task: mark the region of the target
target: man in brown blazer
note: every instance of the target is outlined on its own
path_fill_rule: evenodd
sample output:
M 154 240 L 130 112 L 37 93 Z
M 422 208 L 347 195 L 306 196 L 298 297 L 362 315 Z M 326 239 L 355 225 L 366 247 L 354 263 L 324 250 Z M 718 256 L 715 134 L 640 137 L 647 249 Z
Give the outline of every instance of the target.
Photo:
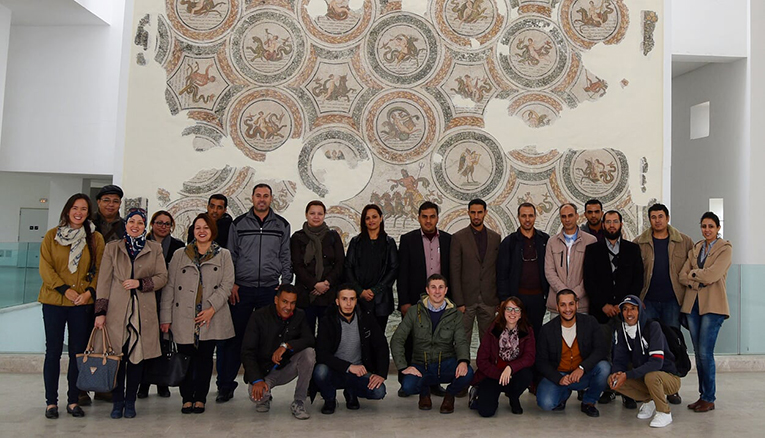
M 496 265 L 500 242 L 500 235 L 484 226 L 484 221 L 487 211 L 486 202 L 480 199 L 473 199 L 468 206 L 470 225 L 452 235 L 450 262 L 451 286 L 454 302 L 464 314 L 464 323 L 467 341 L 471 343 L 474 320 L 478 319 L 479 338 L 488 330 L 494 318 L 499 302 L 496 283 Z

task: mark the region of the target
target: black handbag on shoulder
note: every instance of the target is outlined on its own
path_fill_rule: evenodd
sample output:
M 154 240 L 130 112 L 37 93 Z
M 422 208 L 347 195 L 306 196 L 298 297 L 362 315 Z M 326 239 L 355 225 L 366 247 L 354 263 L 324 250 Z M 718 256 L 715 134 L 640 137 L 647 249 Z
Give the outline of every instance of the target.
M 161 386 L 179 386 L 184 379 L 188 370 L 190 362 L 190 356 L 178 352 L 176 343 L 174 342 L 172 332 L 168 331 L 168 337 L 166 340 L 163 335 L 160 339 L 160 345 L 162 353 L 159 357 L 148 360 L 146 364 L 143 379 L 143 383 L 154 384 Z

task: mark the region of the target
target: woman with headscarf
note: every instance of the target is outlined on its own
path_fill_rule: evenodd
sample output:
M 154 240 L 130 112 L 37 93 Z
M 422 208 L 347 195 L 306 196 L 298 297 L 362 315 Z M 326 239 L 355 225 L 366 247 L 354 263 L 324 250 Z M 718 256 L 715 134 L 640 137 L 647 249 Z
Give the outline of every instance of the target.
M 194 238 L 186 247 L 175 252 L 170 265 L 167 284 L 162 299 L 160 321 L 160 329 L 165 333 L 171 331 L 180 353 L 187 355 L 191 358 L 186 376 L 179 386 L 183 402 L 181 413 L 204 413 L 213 367 L 213 352 L 217 342 L 234 337 L 234 329 L 228 302 L 234 282 L 234 268 L 230 252 L 216 243 L 217 223 L 206 213 L 198 215 L 191 224 Z
M 161 245 L 154 241 L 146 241 L 146 212 L 138 207 L 129 211 L 126 217 L 126 233 L 124 238 L 107 244 L 102 262 L 102 273 L 98 280 L 95 327 L 106 330 L 113 348 L 123 353 L 117 377 L 117 384 L 112 392 L 113 400 L 112 418 L 132 418 L 136 416 L 135 403 L 138 387 L 142 378 L 144 360 L 158 357 L 161 353 L 159 342 L 159 326 L 155 291 L 161 289 L 167 281 L 167 270 Z
M 78 403 L 79 390 L 76 385 L 78 374 L 76 355 L 84 351 L 87 344 L 93 312 L 93 301 L 101 259 L 104 249 L 104 239 L 90 219 L 91 201 L 87 195 L 80 193 L 70 197 L 61 212 L 59 225 L 49 230 L 44 237 L 40 251 L 39 268 L 42 284 L 38 299 L 42 306 L 46 348 L 43 372 L 47 407 L 45 413 L 46 418 L 58 419 L 58 388 L 60 373 L 60 360 L 63 350 L 65 327 L 69 332 L 68 344 L 69 364 L 68 371 L 67 412 L 76 417 L 84 417 L 84 412 Z
M 174 238 L 171 234 L 175 228 L 175 222 L 173 216 L 167 211 L 163 210 L 159 210 L 152 215 L 150 222 L 150 230 L 147 236 L 147 240 L 159 242 L 162 247 L 163 255 L 167 267 L 169 264 L 175 251 L 185 246 L 181 240 Z M 142 382 L 138 389 L 137 398 L 146 398 L 148 395 L 150 384 Z M 168 387 L 157 385 L 157 392 L 160 397 L 170 397 L 171 394 Z M 162 290 L 155 291 L 158 310 L 161 302 Z
M 344 258 L 343 242 L 338 233 L 328 227 L 324 220 L 326 211 L 325 205 L 320 201 L 316 200 L 308 203 L 305 214 L 306 218 L 302 229 L 294 233 L 291 238 L 290 247 L 293 267 L 296 277 L 295 285 L 298 293 L 297 307 L 305 310 L 308 323 L 314 334 L 317 320 L 321 319 L 326 308 L 334 302 L 336 289 L 342 277 Z
M 380 207 L 374 204 L 368 204 L 362 210 L 360 225 L 360 234 L 351 239 L 345 261 L 345 273 L 348 281 L 356 286 L 359 295 L 358 302 L 361 309 L 376 318 L 381 329 L 385 331 L 389 315 L 393 312 L 394 306 L 392 288 L 397 276 L 399 264 L 397 247 L 394 239 L 386 234 L 384 230 L 384 221 Z

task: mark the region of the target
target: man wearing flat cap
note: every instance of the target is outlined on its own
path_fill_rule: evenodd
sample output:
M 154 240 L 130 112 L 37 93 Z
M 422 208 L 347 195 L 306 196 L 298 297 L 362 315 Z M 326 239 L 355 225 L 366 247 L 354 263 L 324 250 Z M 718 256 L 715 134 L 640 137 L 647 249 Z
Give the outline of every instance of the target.
M 98 193 L 96 197 L 98 208 L 94 222 L 98 230 L 103 236 L 105 243 L 124 238 L 125 228 L 124 222 L 120 216 L 119 211 L 123 195 L 123 191 L 118 185 L 105 185 Z

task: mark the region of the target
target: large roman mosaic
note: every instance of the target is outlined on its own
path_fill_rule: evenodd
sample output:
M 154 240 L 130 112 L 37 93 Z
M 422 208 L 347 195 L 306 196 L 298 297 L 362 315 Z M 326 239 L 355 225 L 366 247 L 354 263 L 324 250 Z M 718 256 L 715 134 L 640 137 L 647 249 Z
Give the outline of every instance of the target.
M 661 173 L 648 173 L 648 161 L 661 156 L 661 99 L 652 110 L 658 111 L 658 123 L 646 129 L 645 151 L 620 147 L 619 134 L 609 131 L 609 123 L 586 117 L 554 144 L 539 148 L 534 141 L 515 142 L 537 132 L 541 139 L 569 117 L 582 117 L 610 100 L 629 107 L 631 80 L 637 88 L 645 81 L 617 68 L 622 59 L 653 64 L 652 84 L 662 84 L 661 63 L 652 58 L 657 47 L 654 30 L 661 18 L 661 0 L 410 0 L 424 6 L 419 13 L 398 0 L 136 0 L 135 63 L 131 66 L 131 76 L 143 74 L 139 69 L 162 69 L 165 80 L 164 111 L 176 120 L 163 126 L 164 138 L 190 139 L 183 148 L 173 148 L 172 160 L 183 163 L 167 173 L 172 182 L 158 176 L 148 178 L 153 182 L 152 202 L 173 212 L 182 226 L 203 208 L 210 193 L 222 192 L 231 198 L 230 213 L 236 216 L 249 208 L 249 190 L 262 179 L 275 185 L 275 209 L 286 214 L 299 228 L 303 207 L 289 208 L 294 199 L 328 199 L 327 221 L 347 239 L 358 232 L 359 213 L 365 204 L 376 203 L 383 208 L 386 230 L 395 236 L 416 227 L 417 208 L 425 199 L 435 201 L 442 207 L 441 227 L 452 232 L 467 225 L 465 204 L 480 196 L 489 204 L 488 225 L 505 236 L 517 227 L 516 209 L 524 201 L 539 207 L 538 227 L 555 234 L 561 222 L 556 218 L 557 207 L 566 201 L 581 205 L 591 197 L 623 212 L 629 237 L 637 234 L 645 202 L 633 202 L 630 181 L 641 195 L 657 197 L 662 184 L 645 193 L 651 177 L 660 180 Z M 126 143 L 125 181 L 142 189 L 148 185 L 132 174 L 135 163 L 126 157 L 134 148 L 129 131 Z M 140 109 L 144 103 L 133 99 L 127 128 L 142 126 Z M 340 199 L 333 195 L 333 181 L 347 181 L 355 189 Z M 236 151 L 235 160 L 212 160 L 217 150 Z M 281 165 L 287 178 L 260 177 Z M 572 148 L 566 141 L 569 136 L 587 147 Z M 512 126 L 512 131 L 497 131 L 496 126 Z

